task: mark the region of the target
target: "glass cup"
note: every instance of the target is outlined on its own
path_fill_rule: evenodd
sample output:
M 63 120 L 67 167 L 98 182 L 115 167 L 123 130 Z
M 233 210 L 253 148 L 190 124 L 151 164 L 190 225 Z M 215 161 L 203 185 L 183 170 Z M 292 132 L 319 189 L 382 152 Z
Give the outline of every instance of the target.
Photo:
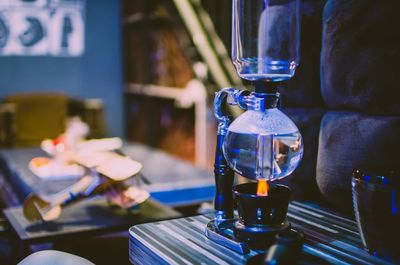
M 400 234 L 400 182 L 399 175 L 393 171 L 381 174 L 357 170 L 353 172 L 352 185 L 353 203 L 356 220 L 361 236 L 363 244 L 367 251 L 373 254 L 387 259 L 400 261 L 400 246 L 399 242 Z

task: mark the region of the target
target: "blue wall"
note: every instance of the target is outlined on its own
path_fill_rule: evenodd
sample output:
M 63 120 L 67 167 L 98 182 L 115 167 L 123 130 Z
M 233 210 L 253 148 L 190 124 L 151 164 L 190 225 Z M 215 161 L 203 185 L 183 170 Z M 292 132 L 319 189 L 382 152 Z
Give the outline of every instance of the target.
M 123 132 L 122 67 L 122 54 L 120 1 L 110 0 L 86 0 L 85 36 L 85 53 L 80 57 L 61 58 L 44 56 L 21 57 L 13 56 L 0 56 L 0 98 L 11 93 L 19 93 L 37 91 L 60 91 L 72 96 L 84 98 L 100 98 L 104 100 L 106 111 L 106 117 L 109 135 L 122 136 Z

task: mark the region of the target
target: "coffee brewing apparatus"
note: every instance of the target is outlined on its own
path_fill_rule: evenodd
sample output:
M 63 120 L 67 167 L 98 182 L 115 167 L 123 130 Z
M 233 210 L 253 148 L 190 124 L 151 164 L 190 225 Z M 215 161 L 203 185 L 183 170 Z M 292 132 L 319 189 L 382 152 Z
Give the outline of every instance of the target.
M 295 124 L 277 108 L 280 101 L 280 95 L 277 88 L 283 86 L 282 82 L 292 78 L 299 62 L 300 24 L 300 0 L 233 0 L 232 27 L 232 59 L 240 78 L 253 82 L 253 91 L 225 87 L 215 94 L 214 111 L 219 123 L 215 161 L 216 194 L 215 201 L 215 219 L 208 224 L 205 231 L 208 238 L 244 254 L 248 248 L 264 249 L 273 242 L 277 233 L 291 229 L 286 216 L 291 191 L 288 187 L 272 183 L 276 180 L 286 177 L 292 173 L 300 163 L 303 152 L 303 144 L 301 135 Z M 228 111 L 227 105 L 236 106 L 246 111 L 233 120 Z M 254 182 L 234 186 L 234 173 L 238 174 Z M 234 217 L 234 201 L 237 206 L 239 218 Z

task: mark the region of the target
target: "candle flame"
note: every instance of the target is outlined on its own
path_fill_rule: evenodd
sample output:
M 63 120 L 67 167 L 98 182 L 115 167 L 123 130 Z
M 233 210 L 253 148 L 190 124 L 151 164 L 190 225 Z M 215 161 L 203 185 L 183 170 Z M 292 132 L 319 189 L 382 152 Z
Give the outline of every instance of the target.
M 258 180 L 257 191 L 257 195 L 260 196 L 268 196 L 269 187 L 268 183 L 266 179 L 260 179 Z

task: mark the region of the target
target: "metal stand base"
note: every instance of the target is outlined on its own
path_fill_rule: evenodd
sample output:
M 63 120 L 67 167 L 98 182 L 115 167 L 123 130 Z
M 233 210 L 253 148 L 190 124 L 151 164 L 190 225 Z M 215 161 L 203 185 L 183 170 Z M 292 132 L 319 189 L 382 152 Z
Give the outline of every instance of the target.
M 233 230 L 235 238 L 242 241 L 247 243 L 250 248 L 264 250 L 269 248 L 275 242 L 277 233 L 284 231 L 289 231 L 291 227 L 290 223 L 285 219 L 282 223 L 274 225 L 258 225 L 246 226 L 239 220 L 235 222 Z
M 275 236 L 279 231 L 289 230 L 291 226 L 289 222 L 286 219 L 281 225 L 270 227 L 258 228 L 250 227 L 241 229 L 240 221 L 236 219 L 225 221 L 218 224 L 213 220 L 208 223 L 205 229 L 205 235 L 211 240 L 232 250 L 241 254 L 248 254 L 251 249 L 267 249 L 275 240 Z M 258 230 L 255 234 L 253 233 L 254 229 Z M 244 240 L 237 239 L 238 236 Z
M 243 254 L 247 254 L 251 251 L 247 244 L 236 239 L 233 234 L 233 228 L 236 218 L 231 220 L 222 222 L 217 225 L 214 220 L 210 221 L 207 225 L 205 229 L 205 235 L 211 240 L 232 250 L 239 253 Z

